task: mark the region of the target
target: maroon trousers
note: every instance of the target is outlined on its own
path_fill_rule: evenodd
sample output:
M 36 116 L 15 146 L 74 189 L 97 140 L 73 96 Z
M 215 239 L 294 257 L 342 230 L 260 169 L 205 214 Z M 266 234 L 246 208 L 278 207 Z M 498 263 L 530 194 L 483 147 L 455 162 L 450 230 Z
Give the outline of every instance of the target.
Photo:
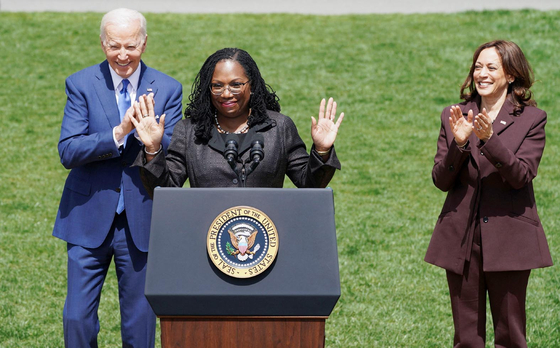
M 450 293 L 455 332 L 454 337 L 454 348 L 484 348 L 486 339 L 486 293 L 488 293 L 493 322 L 495 337 L 495 348 L 527 348 L 526 337 L 526 314 L 525 310 L 526 292 L 530 271 L 483 272 L 479 229 L 475 235 L 475 241 L 470 261 L 465 264 L 464 274 L 460 275 L 447 271 L 447 277 Z

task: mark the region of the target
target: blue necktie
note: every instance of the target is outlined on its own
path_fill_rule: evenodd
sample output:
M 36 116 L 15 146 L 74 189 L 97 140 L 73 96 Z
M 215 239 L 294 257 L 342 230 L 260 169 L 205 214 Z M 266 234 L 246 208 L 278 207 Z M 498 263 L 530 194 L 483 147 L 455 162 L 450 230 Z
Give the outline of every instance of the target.
M 121 122 L 127 110 L 130 108 L 131 104 L 130 96 L 127 89 L 129 82 L 127 79 L 123 79 L 122 82 L 122 87 L 119 93 L 118 107 L 119 109 L 120 117 Z
M 118 106 L 120 117 L 121 122 L 125 116 L 126 112 L 130 107 L 131 103 L 130 96 L 127 89 L 129 82 L 127 79 L 122 79 L 122 87 L 119 93 Z M 119 215 L 125 210 L 124 199 L 124 187 L 121 180 L 119 199 L 116 211 Z M 123 148 L 126 142 L 128 134 L 126 135 L 124 141 Z

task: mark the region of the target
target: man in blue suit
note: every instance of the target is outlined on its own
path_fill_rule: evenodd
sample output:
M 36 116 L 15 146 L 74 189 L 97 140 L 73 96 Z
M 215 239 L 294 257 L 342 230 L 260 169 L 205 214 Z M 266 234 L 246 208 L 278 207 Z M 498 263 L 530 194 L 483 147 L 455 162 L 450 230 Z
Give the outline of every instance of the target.
M 100 327 L 97 314 L 101 291 L 110 263 L 114 259 L 118 281 L 123 347 L 153 347 L 155 343 L 155 316 L 144 295 L 144 287 L 152 203 L 142 184 L 138 168 L 130 167 L 140 151 L 146 151 L 136 136 L 130 116 L 134 114 L 133 102 L 143 95 L 153 96 L 155 114 L 165 116 L 160 119 L 165 125 L 165 133 L 160 151 L 166 151 L 174 125 L 181 119 L 182 103 L 182 87 L 179 82 L 164 74 L 146 66 L 141 60 L 147 42 L 146 19 L 138 11 L 119 9 L 106 13 L 101 22 L 101 45 L 106 57 L 106 61 L 71 75 L 66 81 L 67 98 L 58 149 L 62 164 L 70 171 L 63 192 L 52 235 L 67 241 L 68 269 L 67 296 L 63 314 L 65 347 L 97 347 L 97 336 Z

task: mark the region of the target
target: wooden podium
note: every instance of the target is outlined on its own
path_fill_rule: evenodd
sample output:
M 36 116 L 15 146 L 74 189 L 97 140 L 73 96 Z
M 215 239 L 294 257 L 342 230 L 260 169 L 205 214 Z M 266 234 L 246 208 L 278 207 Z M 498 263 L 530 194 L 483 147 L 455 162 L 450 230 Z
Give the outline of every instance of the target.
M 162 343 L 162 347 L 197 347 L 212 348 L 254 346 L 258 341 L 258 347 L 282 348 L 295 347 L 307 348 L 324 347 L 325 339 L 325 318 L 295 317 L 225 317 L 160 317 Z
M 161 323 L 161 340 L 163 348 L 190 347 L 215 348 L 252 346 L 282 348 L 304 348 L 325 347 L 325 322 L 340 297 L 340 287 L 332 189 L 320 189 L 211 188 L 207 189 L 157 188 L 154 193 L 154 200 L 145 294 Z M 276 227 L 279 241 L 277 258 L 265 271 L 251 278 L 243 279 L 232 277 L 217 269 L 207 253 L 207 234 L 215 218 L 225 210 L 237 206 L 255 207 L 267 215 Z

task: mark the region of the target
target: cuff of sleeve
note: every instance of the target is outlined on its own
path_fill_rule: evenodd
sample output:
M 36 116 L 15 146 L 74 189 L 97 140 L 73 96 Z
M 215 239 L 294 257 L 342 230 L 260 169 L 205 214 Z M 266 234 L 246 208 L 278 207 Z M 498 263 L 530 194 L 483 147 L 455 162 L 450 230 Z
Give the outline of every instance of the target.
M 311 152 L 310 156 L 311 156 L 318 161 L 324 165 L 336 168 L 337 169 L 341 169 L 341 165 L 336 155 L 335 146 L 333 145 L 330 150 L 328 158 L 324 161 L 322 157 L 317 151 L 315 148 L 315 145 L 312 145 Z
M 146 161 L 146 156 L 143 150 L 140 150 L 135 160 L 132 165 L 134 167 L 140 167 L 155 177 L 158 178 L 163 174 L 166 163 L 164 151 L 161 151 L 149 162 Z
M 116 127 L 114 127 L 113 130 L 113 138 L 116 148 L 118 149 L 122 146 L 124 145 L 124 142 L 126 138 L 125 136 L 123 139 L 117 140 L 116 138 L 115 131 Z
M 465 151 L 469 152 L 470 150 L 470 140 L 466 140 L 468 141 L 462 146 L 460 146 L 456 143 L 457 148 L 461 151 Z

